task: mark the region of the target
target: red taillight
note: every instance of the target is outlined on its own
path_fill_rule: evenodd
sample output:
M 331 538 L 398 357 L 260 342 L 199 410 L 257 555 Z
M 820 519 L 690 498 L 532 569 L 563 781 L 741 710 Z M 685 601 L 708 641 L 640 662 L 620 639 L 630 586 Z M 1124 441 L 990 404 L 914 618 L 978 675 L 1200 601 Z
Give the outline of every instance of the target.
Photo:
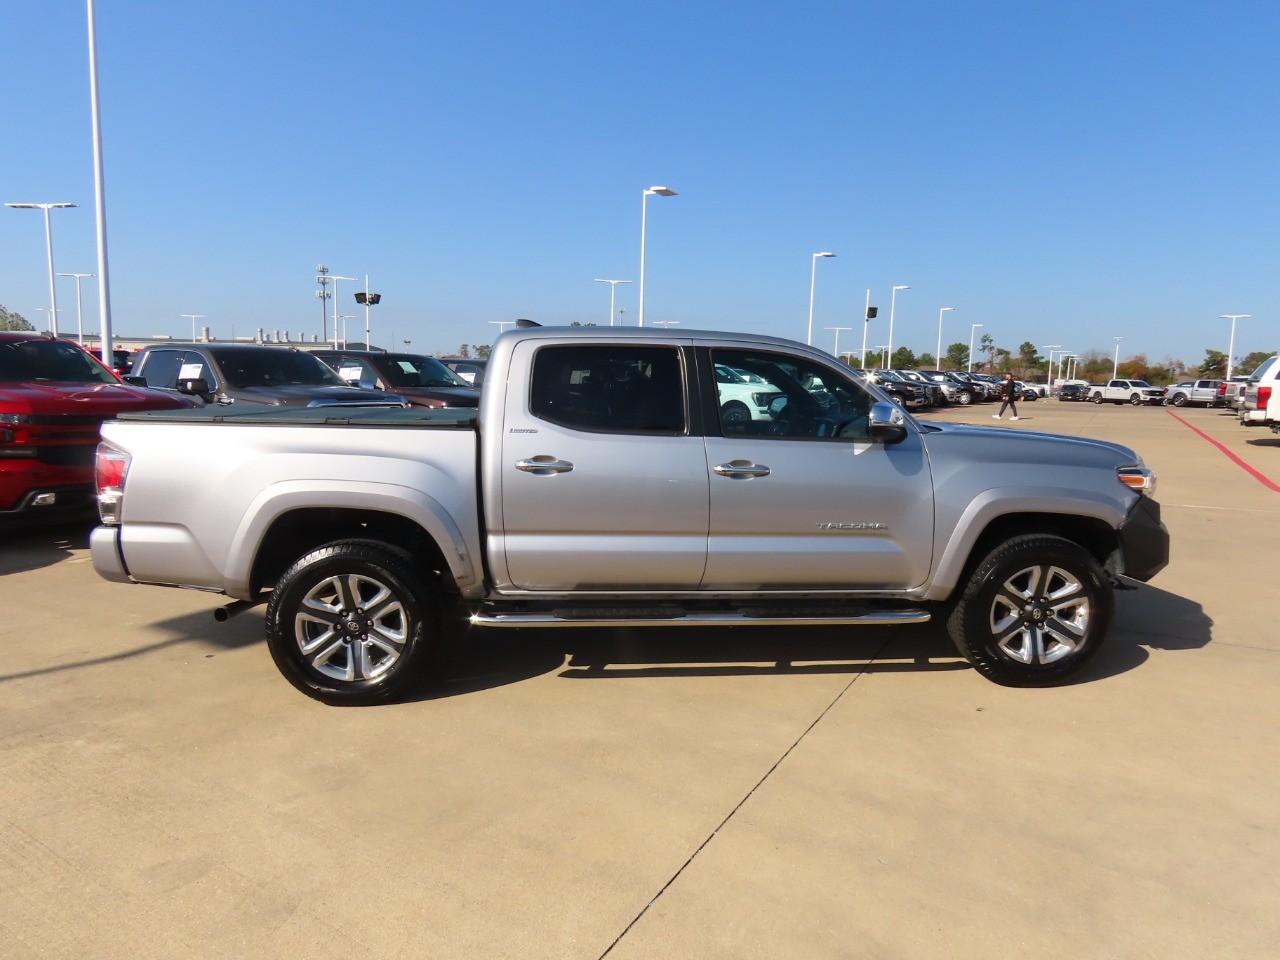
M 1272 387 L 1269 386 L 1265 387 L 1259 386 L 1257 390 L 1257 409 L 1262 410 L 1267 409 L 1269 400 L 1272 392 Z
M 106 442 L 102 442 L 97 446 L 95 467 L 97 496 L 100 518 L 104 524 L 118 524 L 120 519 L 120 507 L 125 479 L 131 458 L 128 453 Z

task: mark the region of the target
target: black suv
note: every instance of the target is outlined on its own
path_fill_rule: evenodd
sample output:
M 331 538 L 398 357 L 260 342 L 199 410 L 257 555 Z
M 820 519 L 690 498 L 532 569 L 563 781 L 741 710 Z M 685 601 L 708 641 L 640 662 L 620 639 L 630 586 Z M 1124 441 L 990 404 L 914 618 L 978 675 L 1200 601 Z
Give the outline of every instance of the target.
M 354 350 L 322 350 L 313 354 L 334 370 L 343 381 L 363 388 L 384 390 L 402 396 L 415 406 L 434 408 L 478 407 L 480 391 L 434 357 L 405 353 L 390 353 Z
M 405 400 L 393 394 L 349 386 L 319 359 L 298 349 L 254 344 L 178 343 L 147 346 L 139 353 L 127 382 L 178 392 L 208 404 L 252 403 L 273 406 L 409 406 Z

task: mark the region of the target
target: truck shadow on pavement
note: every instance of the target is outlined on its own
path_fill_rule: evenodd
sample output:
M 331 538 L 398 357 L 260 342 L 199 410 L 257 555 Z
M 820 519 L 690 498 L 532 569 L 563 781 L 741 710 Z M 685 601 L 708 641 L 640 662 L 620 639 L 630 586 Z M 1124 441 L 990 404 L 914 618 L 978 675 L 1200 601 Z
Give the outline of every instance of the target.
M 44 525 L 16 525 L 9 527 L 0 527 L 0 576 L 25 572 L 53 565 L 69 557 L 74 550 L 88 550 L 89 535 L 95 525 L 91 520 Z
M 410 691 L 401 702 L 445 698 L 498 687 L 553 673 L 570 680 L 602 680 L 763 675 L 785 676 L 963 671 L 971 668 L 958 654 L 941 621 L 909 627 L 654 627 L 603 629 L 591 628 L 486 630 L 457 625 L 447 652 L 432 675 Z M 1148 649 L 1197 650 L 1212 641 L 1212 621 L 1195 601 L 1145 585 L 1119 594 L 1114 628 L 1105 648 L 1071 684 L 1097 682 L 1130 671 L 1148 660 Z

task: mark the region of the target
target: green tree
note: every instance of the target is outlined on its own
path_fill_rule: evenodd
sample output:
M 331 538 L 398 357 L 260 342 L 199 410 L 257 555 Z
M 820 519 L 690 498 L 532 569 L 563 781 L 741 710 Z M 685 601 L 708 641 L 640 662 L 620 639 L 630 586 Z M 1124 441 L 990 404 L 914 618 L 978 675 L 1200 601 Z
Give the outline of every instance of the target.
M 462 343 L 459 348 L 457 356 L 461 358 L 471 358 L 470 348 L 468 344 Z
M 34 326 L 21 315 L 15 311 L 10 311 L 0 304 L 0 330 L 17 331 L 34 331 Z
M 1254 351 L 1249 354 L 1240 360 L 1238 364 L 1233 368 L 1233 375 L 1238 373 L 1242 375 L 1249 374 L 1268 358 L 1276 354 L 1274 351 Z
M 1020 345 L 1017 365 L 1023 376 L 1029 376 L 1033 374 L 1039 375 L 1047 370 L 1045 358 L 1038 354 L 1036 346 L 1031 341 L 1025 341 Z
M 917 364 L 915 354 L 908 348 L 903 346 L 894 350 L 890 358 L 890 367 L 893 369 L 914 369 Z
M 961 341 L 948 345 L 942 368 L 950 370 L 963 370 L 967 368 L 969 363 L 969 346 Z
M 1227 360 L 1227 355 L 1223 352 L 1211 349 L 1206 349 L 1205 361 L 1201 365 L 1198 371 L 1200 376 L 1209 377 L 1221 377 L 1225 375 Z
M 473 350 L 474 348 L 476 358 L 485 359 L 489 358 L 491 351 L 491 346 L 487 344 L 483 345 L 472 345 Z
M 985 364 L 975 364 L 979 366 L 986 366 L 989 370 L 994 366 L 996 354 L 996 348 L 994 339 L 990 334 L 984 333 L 980 339 L 979 352 L 988 355 Z
M 936 361 L 933 355 L 929 352 L 925 352 L 916 357 L 916 368 L 931 369 L 936 368 Z

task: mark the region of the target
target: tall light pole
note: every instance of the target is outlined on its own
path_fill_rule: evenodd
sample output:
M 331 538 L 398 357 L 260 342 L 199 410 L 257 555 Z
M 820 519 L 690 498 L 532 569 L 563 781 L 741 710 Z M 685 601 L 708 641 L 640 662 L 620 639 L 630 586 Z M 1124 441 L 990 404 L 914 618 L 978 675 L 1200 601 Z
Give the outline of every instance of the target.
M 328 328 L 327 324 L 328 314 L 326 301 L 331 297 L 331 292 L 327 289 L 329 281 L 329 268 L 322 263 L 316 266 L 316 281 L 320 287 L 315 294 L 322 302 L 322 332 L 321 341 L 328 343 Z
M 1112 339 L 1116 341 L 1115 346 L 1115 353 L 1113 365 L 1113 379 L 1118 378 L 1118 357 L 1120 342 L 1124 338 L 1121 336 L 1114 336 Z
M 503 332 L 507 326 L 514 326 L 516 321 L 489 321 L 490 324 L 497 325 L 499 328 L 499 335 Z
M 609 325 L 614 327 L 616 285 L 621 284 L 628 284 L 633 281 L 628 280 L 606 279 L 596 278 L 594 282 L 606 283 L 610 284 L 611 289 L 610 300 Z
M 967 370 L 966 372 L 971 372 L 972 368 L 974 341 L 974 335 L 977 329 L 984 325 L 980 323 L 971 324 L 971 335 L 969 347 Z
M 82 311 L 81 280 L 85 278 L 91 278 L 96 275 L 93 274 L 59 273 L 58 276 L 76 278 L 77 304 L 77 324 L 78 328 L 77 337 L 79 343 L 83 346 L 83 322 Z
M 811 269 L 811 280 L 807 344 L 812 346 L 812 336 L 814 305 L 814 299 L 816 276 L 816 261 L 820 258 L 835 258 L 837 254 L 827 251 L 812 254 Z
M 338 311 L 339 307 L 338 286 L 339 281 L 356 281 L 358 278 L 346 277 L 330 274 L 327 279 L 333 283 L 334 325 L 334 333 L 333 346 L 335 350 L 340 349 L 338 340 L 339 336 Z
M 1048 351 L 1048 374 L 1047 381 L 1049 394 L 1052 395 L 1053 383 L 1053 353 L 1058 349 L 1060 345 L 1041 345 L 1039 349 L 1043 349 Z
M 1218 319 L 1229 319 L 1232 321 L 1231 330 L 1227 360 L 1225 379 L 1229 380 L 1231 375 L 1232 367 L 1232 357 L 1234 349 L 1234 344 L 1235 324 L 1238 319 L 1242 319 L 1251 318 L 1251 315 L 1220 315 Z
M 105 177 L 102 144 L 102 132 L 97 60 L 95 1 L 87 0 L 87 37 L 88 41 L 91 113 L 95 186 L 95 223 L 99 288 L 100 347 L 102 363 L 114 369 L 106 220 Z
M 897 285 L 892 288 L 891 297 L 891 306 L 888 345 L 889 353 L 891 358 L 892 353 L 895 309 L 896 292 L 900 290 L 908 290 L 911 288 L 907 285 Z
M 196 320 L 204 318 L 206 315 L 183 314 L 179 317 L 191 319 L 192 327 L 192 343 L 196 342 L 197 340 Z
M 651 195 L 668 197 L 677 195 L 675 191 L 663 186 L 652 186 L 642 192 L 642 220 L 641 243 L 638 308 L 638 326 L 642 327 L 644 323 L 645 289 L 645 262 L 647 211 L 647 198 Z
M 369 291 L 369 276 L 365 275 L 365 291 L 355 293 L 355 301 L 365 306 L 365 337 L 364 346 L 365 350 L 371 350 L 370 313 L 370 307 L 381 302 L 381 294 Z
M 837 326 L 833 327 L 823 328 L 835 332 L 833 355 L 839 360 L 838 340 L 839 342 L 839 332 L 847 330 L 852 330 L 852 327 L 846 327 Z
M 43 211 L 46 234 L 46 245 L 50 299 L 51 332 L 56 336 L 58 332 L 56 323 L 57 309 L 57 300 L 51 231 L 51 225 L 49 211 L 53 209 L 73 208 L 79 205 L 68 202 L 42 203 L 30 202 L 5 203 L 5 206 L 16 209 L 39 209 Z
M 954 311 L 956 307 L 941 307 L 939 314 L 937 348 L 935 356 L 935 363 L 940 370 L 941 368 L 941 349 L 942 333 L 943 313 L 950 311 Z
M 882 351 L 882 369 L 888 369 L 888 345 L 878 345 L 871 348 L 875 351 Z
M 866 304 L 864 312 L 864 321 L 860 365 L 861 369 L 865 369 L 865 362 L 867 350 L 867 339 L 870 320 L 872 319 L 870 301 L 870 289 L 868 288 L 866 292 Z

